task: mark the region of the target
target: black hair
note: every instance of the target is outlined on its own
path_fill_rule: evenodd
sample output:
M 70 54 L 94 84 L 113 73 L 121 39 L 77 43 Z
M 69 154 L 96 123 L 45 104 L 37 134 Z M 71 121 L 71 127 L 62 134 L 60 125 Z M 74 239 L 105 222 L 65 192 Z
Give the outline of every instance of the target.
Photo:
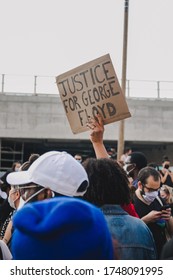
M 19 161 L 15 161 L 17 162 L 13 162 L 12 167 L 12 171 L 15 171 L 15 168 L 17 164 L 20 164 L 21 166 L 21 162 Z
M 159 165 L 155 162 L 150 162 L 150 164 L 149 162 L 147 166 L 155 168 L 158 172 L 159 170 Z
M 127 146 L 127 147 L 124 148 L 124 153 L 126 153 L 130 151 L 131 149 L 132 151 L 132 148 Z
M 153 177 L 155 181 L 160 181 L 158 180 L 162 177 L 160 177 L 160 174 L 155 168 L 148 166 L 140 170 L 140 172 L 138 174 L 138 179 L 137 177 L 138 181 L 140 181 L 144 186 L 147 182 L 147 179 L 151 176 Z
M 100 207 L 106 204 L 128 204 L 130 201 L 130 191 L 128 186 L 129 182 L 126 174 L 122 167 L 114 160 L 109 158 L 98 159 L 92 158 L 88 158 L 82 163 L 88 175 L 89 181 L 89 186 L 86 192 L 83 197 L 83 198 L 91 203 L 95 204 L 96 206 Z
M 165 161 L 170 161 L 168 157 L 169 156 L 164 155 L 166 156 L 163 156 L 162 161 L 163 164 Z
M 40 157 L 40 155 L 38 154 L 31 154 L 28 160 L 30 164 L 31 165 L 34 161 Z
M 145 167 L 147 166 L 147 159 L 145 155 L 141 152 L 134 152 L 130 154 L 131 160 L 130 158 L 130 162 L 135 164 L 137 169 L 140 170 Z
M 24 162 L 21 167 L 21 171 L 25 171 L 29 169 L 29 168 L 32 164 L 34 161 L 38 159 L 40 155 L 38 154 L 31 154 L 28 160 L 29 161 Z

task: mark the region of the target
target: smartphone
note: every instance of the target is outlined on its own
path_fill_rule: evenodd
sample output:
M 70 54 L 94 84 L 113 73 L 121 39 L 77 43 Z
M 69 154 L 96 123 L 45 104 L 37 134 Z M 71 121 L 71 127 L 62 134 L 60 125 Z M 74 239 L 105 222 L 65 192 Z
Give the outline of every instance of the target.
M 161 206 L 161 211 L 164 210 L 169 209 L 167 208 L 171 208 L 170 204 L 166 204 L 166 205 Z

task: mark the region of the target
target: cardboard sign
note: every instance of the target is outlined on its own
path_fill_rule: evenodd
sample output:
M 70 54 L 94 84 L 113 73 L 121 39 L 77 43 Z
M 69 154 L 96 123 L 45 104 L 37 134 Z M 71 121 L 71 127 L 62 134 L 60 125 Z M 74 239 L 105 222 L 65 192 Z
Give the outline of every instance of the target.
M 109 54 L 108 54 L 82 65 L 63 74 L 56 77 L 56 81 L 59 91 L 60 95 L 71 129 L 74 134 L 80 133 L 89 130 L 86 126 L 86 122 L 88 121 L 88 116 L 95 117 L 97 113 L 101 114 L 105 125 L 107 124 L 130 117 L 131 115 L 128 109 L 124 94 L 123 94 L 120 86 Z

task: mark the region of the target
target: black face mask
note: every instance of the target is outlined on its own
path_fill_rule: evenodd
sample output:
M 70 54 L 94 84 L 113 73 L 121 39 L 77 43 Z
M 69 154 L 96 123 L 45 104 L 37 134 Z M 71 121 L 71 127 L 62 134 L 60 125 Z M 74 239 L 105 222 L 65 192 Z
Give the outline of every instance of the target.
M 165 169 L 169 169 L 170 165 L 166 164 L 164 167 Z

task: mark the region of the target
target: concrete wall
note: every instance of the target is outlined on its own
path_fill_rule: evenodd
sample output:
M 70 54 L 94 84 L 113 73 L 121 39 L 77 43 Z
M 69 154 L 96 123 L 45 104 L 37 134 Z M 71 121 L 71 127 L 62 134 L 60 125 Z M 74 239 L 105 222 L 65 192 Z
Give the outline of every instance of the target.
M 89 132 L 82 133 L 75 135 L 72 133 L 63 108 L 62 104 L 58 95 L 39 95 L 35 96 L 21 95 L 14 95 L 0 94 L 0 138 L 29 138 L 62 139 L 88 139 Z M 125 141 L 140 141 L 163 142 L 173 142 L 173 99 L 135 99 L 129 98 L 127 101 L 132 117 L 125 120 Z M 118 131 L 119 123 L 105 125 L 105 134 L 104 138 L 107 140 L 118 140 Z

